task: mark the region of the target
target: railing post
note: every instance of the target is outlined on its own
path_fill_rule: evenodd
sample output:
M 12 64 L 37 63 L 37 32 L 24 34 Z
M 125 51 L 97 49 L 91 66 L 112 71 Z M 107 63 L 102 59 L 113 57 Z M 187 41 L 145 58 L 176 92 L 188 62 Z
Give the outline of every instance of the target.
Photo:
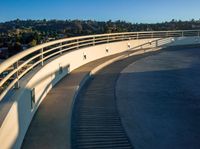
M 156 40 L 155 47 L 158 47 L 158 40 Z
M 95 46 L 95 37 L 93 37 L 93 46 Z
M 131 35 L 128 35 L 128 39 L 131 40 L 132 40 L 132 39 Z
M 14 65 L 14 69 L 16 69 L 17 70 L 14 76 L 15 79 L 17 79 L 17 81 L 14 86 L 15 89 L 18 89 L 20 87 L 19 84 L 19 69 L 18 71 L 19 62 L 17 61 Z
M 139 33 L 137 33 L 137 41 L 139 38 Z
M 168 30 L 166 33 L 166 38 L 168 38 L 169 34 Z
M 43 47 L 40 51 L 41 56 L 40 57 L 42 67 L 44 64 L 44 59 L 43 61 L 44 57 L 43 52 Z
M 125 35 L 123 33 L 122 37 L 122 41 L 126 40 L 125 39 Z
M 198 38 L 200 35 L 200 31 L 198 31 Z
M 77 49 L 79 49 L 79 40 L 77 39 L 76 43 L 77 41 Z
M 184 31 L 182 31 L 182 37 L 184 37 Z
M 109 38 L 110 38 L 108 34 L 107 39 L 107 43 L 109 43 Z
M 62 49 L 64 48 L 60 47 L 59 51 L 60 49 L 60 55 L 62 55 Z M 63 45 L 61 41 L 60 46 L 62 46 Z

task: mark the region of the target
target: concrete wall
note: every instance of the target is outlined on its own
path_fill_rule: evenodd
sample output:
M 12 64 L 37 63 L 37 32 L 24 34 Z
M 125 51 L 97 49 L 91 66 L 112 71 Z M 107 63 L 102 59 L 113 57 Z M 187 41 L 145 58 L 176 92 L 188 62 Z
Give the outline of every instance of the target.
M 12 97 L 14 102 L 1 126 L 0 131 L 0 149 L 20 148 L 21 145 L 26 132 L 34 114 L 42 101 L 47 94 L 51 89 L 58 81 L 69 73 L 73 70 L 87 63 L 97 59 L 118 53 L 122 52 L 128 49 L 128 43 L 132 47 L 134 47 L 156 39 L 145 39 L 141 40 L 133 40 L 99 45 L 72 51 L 53 60 L 46 63 L 44 67 L 37 68 L 21 80 L 20 81 L 20 87 Z M 192 44 L 197 43 L 196 38 L 175 38 L 173 43 L 170 43 L 171 39 L 169 41 L 168 45 L 177 45 Z M 144 47 L 147 48 L 155 46 L 154 44 Z M 34 97 L 35 101 L 32 101 L 32 96 Z M 85 60 L 84 55 L 87 55 Z M 108 49 L 108 52 L 105 50 Z

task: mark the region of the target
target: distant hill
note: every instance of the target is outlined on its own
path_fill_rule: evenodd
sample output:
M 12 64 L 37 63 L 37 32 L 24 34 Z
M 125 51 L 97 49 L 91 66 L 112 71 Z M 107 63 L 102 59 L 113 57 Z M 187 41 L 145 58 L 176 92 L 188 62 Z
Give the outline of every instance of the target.
M 43 32 L 51 34 L 53 33 L 56 34 L 64 34 L 68 36 L 84 35 L 104 33 L 119 32 L 141 31 L 158 30 L 181 30 L 196 29 L 200 29 L 200 20 L 183 21 L 179 20 L 180 21 L 174 20 L 167 22 L 150 24 L 140 23 L 141 24 L 135 23 L 131 23 L 123 21 L 116 21 L 114 22 L 110 21 L 104 22 L 88 20 L 84 21 L 85 20 L 47 20 L 21 20 L 17 19 L 17 20 L 10 21 L 8 22 L 0 23 L 0 34 L 4 33 L 8 33 L 16 30 L 17 29 L 21 30 L 25 30 L 29 29 L 33 31 Z
M 152 24 L 142 23 L 133 23 L 122 21 L 109 21 L 103 22 L 105 21 L 81 20 L 25 20 L 21 20 L 17 19 L 12 21 L 0 23 L 0 48 L 7 48 L 8 56 L 3 57 L 8 57 L 13 55 L 27 48 L 32 47 L 38 44 L 43 43 L 48 41 L 62 38 L 69 37 L 84 35 L 100 34 L 107 33 L 122 32 L 145 31 L 179 30 L 183 30 L 200 29 L 200 20 L 181 21 L 173 20 L 169 22 L 157 23 Z

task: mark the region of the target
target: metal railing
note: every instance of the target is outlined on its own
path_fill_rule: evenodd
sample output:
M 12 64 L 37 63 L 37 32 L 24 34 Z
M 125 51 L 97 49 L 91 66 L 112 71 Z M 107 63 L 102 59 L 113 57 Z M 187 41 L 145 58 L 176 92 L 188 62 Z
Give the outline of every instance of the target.
M 183 37 L 200 36 L 200 30 L 181 30 L 179 31 L 163 31 L 141 32 L 132 32 L 120 33 L 106 34 L 87 36 L 76 37 L 63 39 L 58 40 L 42 44 L 26 50 L 8 59 L 0 64 L 0 102 L 4 97 L 8 92 L 8 91 L 12 89 L 16 89 L 20 87 L 19 80 L 30 71 L 39 65 L 43 66 L 45 61 L 56 56 L 62 55 L 72 50 L 75 50 L 86 47 L 109 43 L 122 41 L 142 39 L 164 38 L 173 37 Z

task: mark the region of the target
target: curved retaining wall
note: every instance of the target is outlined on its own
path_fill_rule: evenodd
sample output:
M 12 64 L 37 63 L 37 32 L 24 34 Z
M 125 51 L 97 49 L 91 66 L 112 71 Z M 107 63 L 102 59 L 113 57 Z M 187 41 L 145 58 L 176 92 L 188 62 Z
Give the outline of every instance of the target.
M 84 48 L 66 53 L 66 54 L 50 60 L 46 62 L 43 67 L 37 67 L 27 75 L 20 80 L 20 87 L 15 93 L 12 97 L 13 99 L 13 103 L 1 125 L 0 130 L 0 149 L 16 148 L 20 148 L 24 137 L 30 123 L 37 109 L 44 98 L 54 85 L 61 79 L 73 70 L 87 63 L 97 59 L 118 53 L 128 50 L 128 46 L 135 47 L 155 40 L 155 38 L 151 38 L 152 39 L 131 40 L 105 44 Z M 199 43 L 199 38 L 195 37 L 179 37 L 172 40 L 171 41 L 171 37 L 168 43 L 168 46 L 195 44 Z M 155 47 L 155 44 L 150 44 L 145 46 L 145 48 L 151 48 Z

